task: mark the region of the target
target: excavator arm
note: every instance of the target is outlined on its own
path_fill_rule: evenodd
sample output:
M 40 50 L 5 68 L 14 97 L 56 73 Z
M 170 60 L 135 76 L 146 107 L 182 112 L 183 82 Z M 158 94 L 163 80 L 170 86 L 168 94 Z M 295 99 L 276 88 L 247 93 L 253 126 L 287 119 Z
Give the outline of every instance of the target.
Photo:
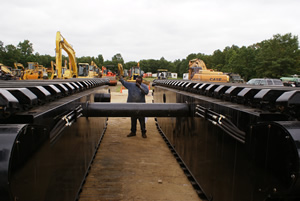
M 121 63 L 118 63 L 118 67 L 119 75 L 124 76 L 124 72 L 123 67 Z
M 72 77 L 78 77 L 77 66 L 76 60 L 75 53 L 74 49 L 72 47 L 61 34 L 59 31 L 58 31 L 56 35 L 56 60 L 57 74 L 58 78 L 62 78 L 62 48 L 68 54 L 70 63 L 70 70 L 72 73 Z

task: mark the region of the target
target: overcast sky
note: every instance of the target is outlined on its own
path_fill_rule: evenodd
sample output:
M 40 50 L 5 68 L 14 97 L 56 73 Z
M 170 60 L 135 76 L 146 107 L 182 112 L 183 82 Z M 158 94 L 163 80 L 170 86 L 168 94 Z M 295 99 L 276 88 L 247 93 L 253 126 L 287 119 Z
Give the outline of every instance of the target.
M 76 57 L 87 56 L 97 56 L 101 53 L 105 60 L 110 60 L 116 54 L 120 52 L 125 62 L 145 59 L 159 59 L 163 57 L 170 61 L 184 58 L 191 53 L 202 53 L 210 55 L 216 50 L 222 50 L 227 46 L 235 45 L 240 46 L 248 46 L 260 41 L 272 38 L 276 34 L 282 34 L 290 33 L 296 36 L 300 36 L 300 0 L 186 0 L 0 0 L 1 4 L 0 21 L 0 39 L 5 46 L 11 44 L 15 46 L 26 39 L 33 43 L 34 52 L 55 56 L 55 42 L 56 32 L 59 31 L 72 46 L 76 52 Z

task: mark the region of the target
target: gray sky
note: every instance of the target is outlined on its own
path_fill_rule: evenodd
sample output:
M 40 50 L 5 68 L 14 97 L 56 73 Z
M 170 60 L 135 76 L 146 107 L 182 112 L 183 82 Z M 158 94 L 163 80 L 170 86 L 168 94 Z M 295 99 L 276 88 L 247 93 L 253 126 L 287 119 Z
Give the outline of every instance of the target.
M 272 38 L 276 34 L 282 34 L 291 33 L 296 36 L 300 36 L 300 0 L 294 0 L 200 0 L 0 0 L 1 6 L 0 19 L 0 40 L 6 45 L 11 44 L 16 45 L 26 39 L 33 43 L 34 50 L 42 55 L 47 54 L 55 57 L 55 42 L 56 32 L 59 31 L 74 48 L 77 57 L 86 56 L 96 56 L 102 54 L 105 60 L 110 60 L 116 53 L 120 53 L 126 62 L 131 61 L 138 61 L 144 59 L 159 59 L 163 57 L 168 60 L 182 59 L 191 53 L 198 53 L 211 54 L 218 49 L 222 50 L 227 46 L 235 45 L 240 46 L 248 46 L 260 41 Z

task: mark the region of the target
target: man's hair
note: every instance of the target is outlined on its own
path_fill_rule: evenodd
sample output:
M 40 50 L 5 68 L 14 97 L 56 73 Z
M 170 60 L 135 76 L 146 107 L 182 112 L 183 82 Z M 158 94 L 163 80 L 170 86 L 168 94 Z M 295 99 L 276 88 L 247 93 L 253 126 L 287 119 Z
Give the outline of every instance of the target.
M 143 77 L 141 76 L 137 76 L 136 79 L 138 79 L 138 78 L 142 80 L 143 80 Z

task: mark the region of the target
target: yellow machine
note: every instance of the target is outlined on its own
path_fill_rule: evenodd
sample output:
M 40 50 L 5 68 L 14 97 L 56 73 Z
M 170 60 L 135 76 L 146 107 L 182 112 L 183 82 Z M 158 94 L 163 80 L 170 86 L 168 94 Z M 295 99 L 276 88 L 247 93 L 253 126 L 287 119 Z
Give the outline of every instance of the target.
M 102 73 L 100 69 L 93 60 L 92 62 L 91 60 L 91 66 L 93 66 L 94 77 L 101 78 L 102 77 Z
M 225 74 L 222 72 L 215 71 L 211 69 L 207 69 L 206 65 L 205 64 L 202 60 L 198 59 L 194 59 L 189 61 L 189 80 L 197 81 L 212 82 L 229 82 L 229 76 Z
M 36 62 L 26 62 L 28 63 L 28 67 L 26 68 L 25 69 L 23 77 L 23 80 L 40 79 L 42 77 L 38 69 L 38 63 Z
M 18 79 L 23 79 L 24 73 L 25 73 L 25 69 L 23 65 L 24 64 L 18 63 L 15 62 L 14 65 L 15 68 L 13 69 L 12 70 L 14 76 Z
M 129 71 L 129 78 L 125 81 L 132 82 L 136 82 L 137 75 L 138 76 L 142 76 L 141 68 L 140 67 L 139 62 L 138 65 L 133 67 L 131 67 L 131 69 Z M 143 79 L 143 83 L 147 85 L 151 84 L 150 83 L 149 81 Z
M 93 77 L 93 75 L 91 76 L 89 70 L 89 64 L 87 63 L 78 63 L 78 77 L 81 78 L 86 78 L 91 77 L 89 76 Z
M 57 78 L 74 78 L 78 77 L 78 73 L 77 68 L 75 53 L 74 49 L 72 47 L 61 34 L 59 31 L 58 31 L 56 35 L 56 60 L 57 74 Z M 62 63 L 62 48 L 68 54 L 69 58 L 69 67 L 67 70 L 66 68 L 63 74 L 62 70 L 63 72 Z
M 48 79 L 52 79 L 50 80 L 57 78 L 57 70 L 56 65 L 54 61 L 51 61 L 51 67 L 47 69 Z M 65 62 L 66 64 L 66 61 Z
M 102 76 L 100 71 L 96 64 L 95 64 L 92 60 L 91 65 L 87 63 L 78 63 L 78 77 L 81 78 L 98 78 Z
M 48 79 L 48 77 L 47 68 L 42 65 L 39 65 L 37 62 L 37 69 L 39 73 L 39 78 L 42 79 Z
M 118 71 L 119 75 L 124 76 L 124 71 L 123 67 L 121 63 L 118 63 Z
M 13 79 L 13 72 L 12 72 L 10 67 L 6 66 L 1 63 L 0 64 L 0 79 L 8 80 Z
M 126 80 L 129 82 L 134 82 L 136 81 L 136 77 L 141 75 L 141 69 L 139 65 L 137 66 L 131 67 L 130 71 L 129 72 L 129 78 Z

